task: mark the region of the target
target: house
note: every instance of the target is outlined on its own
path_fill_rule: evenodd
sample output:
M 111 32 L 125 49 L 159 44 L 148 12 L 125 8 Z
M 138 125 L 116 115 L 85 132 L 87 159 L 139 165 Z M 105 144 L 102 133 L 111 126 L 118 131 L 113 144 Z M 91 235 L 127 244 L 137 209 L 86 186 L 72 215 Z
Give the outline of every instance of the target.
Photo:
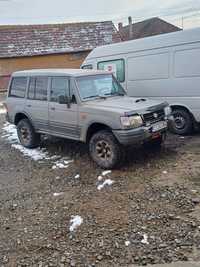
M 155 35 L 167 33 L 171 32 L 180 31 L 181 29 L 176 26 L 171 24 L 164 20 L 157 17 L 151 18 L 140 22 L 134 23 L 132 23 L 132 18 L 130 17 L 128 18 L 129 24 L 125 26 L 121 23 L 118 24 L 118 27 L 119 33 L 123 41 L 126 41 L 135 39 L 142 38 Z
M 103 22 L 68 23 L 66 24 L 36 25 L 24 25 L 0 26 L 0 90 L 7 88 L 8 83 L 11 73 L 18 70 L 41 68 L 79 68 L 82 62 L 91 50 L 98 46 L 122 41 L 114 25 L 111 21 L 105 21 Z

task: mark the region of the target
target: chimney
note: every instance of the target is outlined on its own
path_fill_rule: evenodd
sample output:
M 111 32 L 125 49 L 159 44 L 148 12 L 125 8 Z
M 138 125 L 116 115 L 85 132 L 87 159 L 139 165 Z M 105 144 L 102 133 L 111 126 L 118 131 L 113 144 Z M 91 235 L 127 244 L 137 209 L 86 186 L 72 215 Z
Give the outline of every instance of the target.
M 119 32 L 122 31 L 123 25 L 124 24 L 120 22 L 119 24 L 118 22 L 118 30 Z
M 131 40 L 133 37 L 133 28 L 132 17 L 130 16 L 128 17 L 129 29 L 129 39 Z

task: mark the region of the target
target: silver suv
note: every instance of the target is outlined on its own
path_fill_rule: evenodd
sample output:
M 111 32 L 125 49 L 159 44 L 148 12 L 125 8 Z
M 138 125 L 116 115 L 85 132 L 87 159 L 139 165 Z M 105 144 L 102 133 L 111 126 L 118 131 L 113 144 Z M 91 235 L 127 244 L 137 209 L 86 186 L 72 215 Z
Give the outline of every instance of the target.
M 81 141 L 88 144 L 91 157 L 101 168 L 114 168 L 121 163 L 124 147 L 140 143 L 147 145 L 160 146 L 167 130 L 167 124 L 171 115 L 171 110 L 166 102 L 161 103 L 151 100 L 129 97 L 124 90 L 111 73 L 103 71 L 72 69 L 49 69 L 47 70 L 32 70 L 16 72 L 13 74 L 10 82 L 6 104 L 7 110 L 7 120 L 16 125 L 19 139 L 21 143 L 24 147 L 31 148 L 37 147 L 40 143 L 40 134 L 46 134 Z

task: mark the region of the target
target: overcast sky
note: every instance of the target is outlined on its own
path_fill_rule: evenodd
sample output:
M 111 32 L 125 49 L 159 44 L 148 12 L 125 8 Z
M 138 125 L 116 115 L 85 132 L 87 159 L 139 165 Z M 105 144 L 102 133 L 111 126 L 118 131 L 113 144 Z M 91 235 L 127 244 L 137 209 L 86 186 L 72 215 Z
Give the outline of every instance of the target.
M 182 17 L 184 17 L 184 28 L 200 26 L 200 0 L 0 0 L 0 24 L 30 24 L 55 23 L 85 21 L 90 21 L 113 20 L 116 24 L 121 21 L 125 23 L 127 22 L 127 18 L 130 14 L 134 21 L 138 21 L 155 16 L 158 16 L 167 20 L 179 26 L 182 26 Z

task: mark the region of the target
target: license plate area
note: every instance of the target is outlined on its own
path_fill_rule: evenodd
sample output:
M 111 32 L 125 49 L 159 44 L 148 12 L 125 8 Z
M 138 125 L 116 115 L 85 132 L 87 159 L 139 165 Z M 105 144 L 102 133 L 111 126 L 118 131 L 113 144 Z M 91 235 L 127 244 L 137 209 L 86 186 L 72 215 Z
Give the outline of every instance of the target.
M 167 126 L 167 122 L 163 121 L 159 121 L 161 122 L 158 122 L 152 125 L 152 132 L 154 133 L 166 128 Z

